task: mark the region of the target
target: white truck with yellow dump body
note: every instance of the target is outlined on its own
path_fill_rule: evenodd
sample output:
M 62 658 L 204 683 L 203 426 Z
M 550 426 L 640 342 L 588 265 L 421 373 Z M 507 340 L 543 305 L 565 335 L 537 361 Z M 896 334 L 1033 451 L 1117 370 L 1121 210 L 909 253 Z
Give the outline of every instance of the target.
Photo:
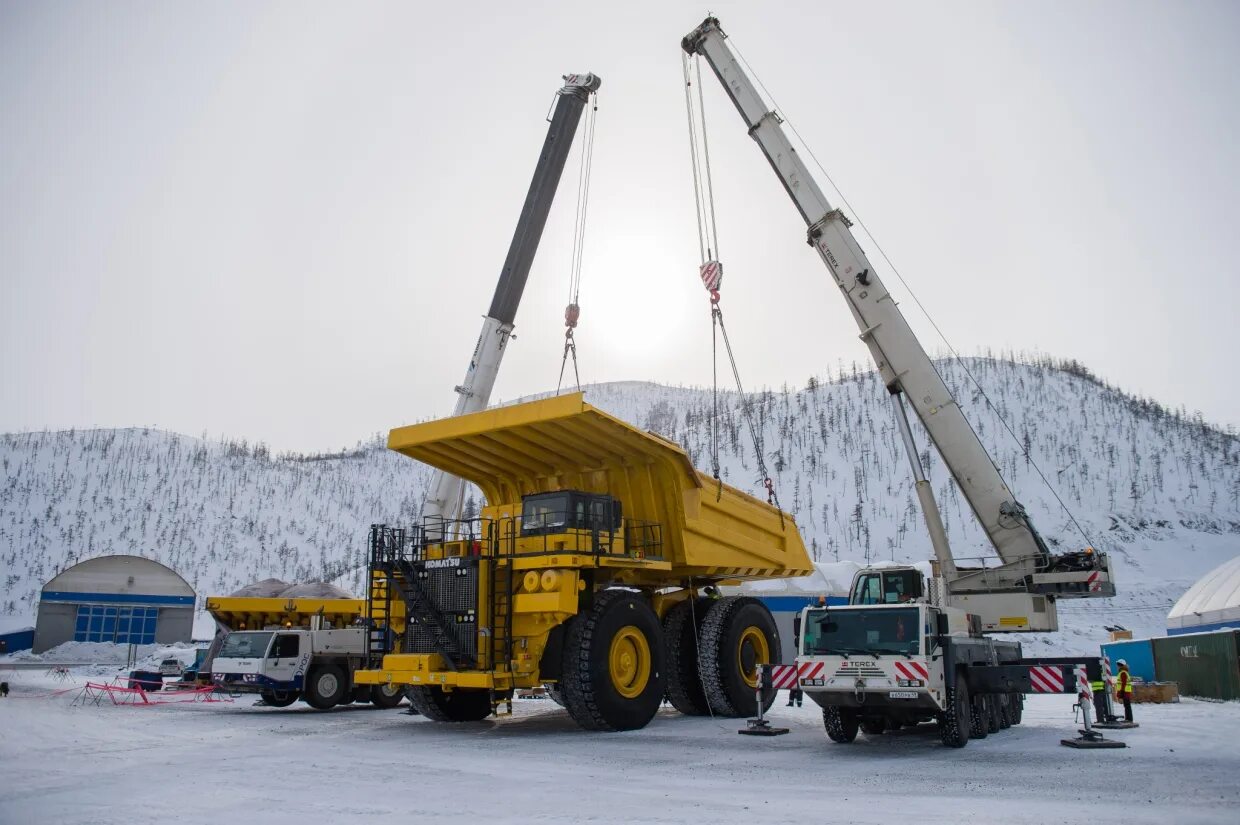
M 258 693 L 267 705 L 284 708 L 301 699 L 314 708 L 323 710 L 353 702 L 371 702 L 380 707 L 395 707 L 404 696 L 395 686 L 358 685 L 353 674 L 369 660 L 367 646 L 375 634 L 366 618 L 366 600 L 355 599 L 207 597 L 206 608 L 216 620 L 219 631 L 204 666 L 210 672 L 212 685 L 232 693 Z M 398 623 L 404 618 L 400 611 L 391 611 L 391 622 Z

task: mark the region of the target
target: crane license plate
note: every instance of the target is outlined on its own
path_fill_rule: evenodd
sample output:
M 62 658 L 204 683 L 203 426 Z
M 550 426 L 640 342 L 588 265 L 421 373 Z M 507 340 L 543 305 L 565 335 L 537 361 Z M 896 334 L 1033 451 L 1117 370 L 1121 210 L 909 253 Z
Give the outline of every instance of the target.
M 896 699 L 916 699 L 919 694 L 915 691 L 889 691 L 889 698 Z

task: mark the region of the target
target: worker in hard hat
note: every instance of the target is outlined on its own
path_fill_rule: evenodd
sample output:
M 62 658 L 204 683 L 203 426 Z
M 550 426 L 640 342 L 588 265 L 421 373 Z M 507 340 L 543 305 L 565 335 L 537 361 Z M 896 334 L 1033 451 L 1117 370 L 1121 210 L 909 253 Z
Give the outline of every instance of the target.
M 1123 703 L 1126 722 L 1133 722 L 1132 702 L 1133 690 L 1132 678 L 1126 660 L 1120 658 L 1116 663 L 1118 667 L 1118 674 L 1115 685 L 1116 697 Z

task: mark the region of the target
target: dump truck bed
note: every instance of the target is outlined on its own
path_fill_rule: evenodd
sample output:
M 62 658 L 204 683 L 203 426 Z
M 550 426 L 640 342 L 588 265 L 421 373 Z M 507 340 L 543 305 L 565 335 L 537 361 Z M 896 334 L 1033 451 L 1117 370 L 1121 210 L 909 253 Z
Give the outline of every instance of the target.
M 254 597 L 223 597 L 211 596 L 206 599 L 206 608 L 217 621 L 229 630 L 247 629 L 256 630 L 271 626 L 309 627 L 311 618 L 321 614 L 332 627 L 339 628 L 352 626 L 357 619 L 365 615 L 367 602 L 363 599 L 345 599 Z
M 698 472 L 681 446 L 639 429 L 586 403 L 582 392 L 394 429 L 390 432 L 388 448 L 475 483 L 503 518 L 518 518 L 523 495 L 569 489 L 609 494 L 624 503 L 626 517 L 663 524 L 663 557 L 673 564 L 673 577 L 691 576 L 717 580 L 740 580 L 806 575 L 813 569 L 793 517 L 752 496 Z

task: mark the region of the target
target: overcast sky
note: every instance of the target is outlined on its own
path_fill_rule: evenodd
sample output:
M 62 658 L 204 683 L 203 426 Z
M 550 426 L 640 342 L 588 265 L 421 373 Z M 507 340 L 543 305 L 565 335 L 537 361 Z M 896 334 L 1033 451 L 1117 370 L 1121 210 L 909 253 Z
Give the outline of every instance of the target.
M 690 386 L 710 383 L 710 322 L 700 281 L 678 40 L 704 18 L 703 3 L 180 3 L 2 2 L 0 7 L 0 430 L 136 425 L 264 440 L 278 449 L 316 450 L 342 447 L 390 427 L 450 412 L 545 136 L 544 118 L 564 72 L 594 71 L 602 77 L 578 336 L 584 381 L 643 379 Z M 1223 423 L 1240 424 L 1240 332 L 1234 213 L 1240 198 L 1240 5 L 1233 2 L 850 3 L 712 3 L 710 8 L 959 351 L 1010 348 L 1076 358 L 1123 387 Z M 805 238 L 800 218 L 713 78 L 705 91 L 725 275 L 723 305 L 747 385 L 795 386 L 841 362 L 870 365 L 851 318 Z M 574 210 L 574 155 L 533 268 L 495 396 L 506 399 L 554 388 L 560 361 Z M 908 299 L 903 308 L 929 350 L 942 346 Z

